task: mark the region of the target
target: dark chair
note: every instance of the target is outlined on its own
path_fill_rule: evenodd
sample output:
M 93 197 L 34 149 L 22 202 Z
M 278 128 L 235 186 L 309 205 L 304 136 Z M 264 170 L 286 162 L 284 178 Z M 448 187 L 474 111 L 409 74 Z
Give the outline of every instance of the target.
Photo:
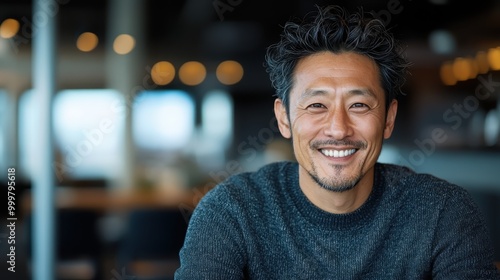
M 129 214 L 127 228 L 122 239 L 119 244 L 118 249 L 118 267 L 138 279 L 173 279 L 173 275 L 179 264 L 179 252 L 183 244 L 188 224 L 188 220 L 184 213 L 177 209 L 155 208 L 133 209 Z
M 56 265 L 55 272 L 57 280 L 70 279 L 82 279 L 97 280 L 102 278 L 102 267 L 101 263 L 102 259 L 102 245 L 97 228 L 97 224 L 100 214 L 94 211 L 85 209 L 60 209 L 55 212 L 56 224 L 55 223 Z M 29 262 L 32 258 L 32 236 L 37 233 L 33 231 L 33 226 L 32 215 L 28 215 L 24 221 L 24 225 L 26 234 L 24 238 Z

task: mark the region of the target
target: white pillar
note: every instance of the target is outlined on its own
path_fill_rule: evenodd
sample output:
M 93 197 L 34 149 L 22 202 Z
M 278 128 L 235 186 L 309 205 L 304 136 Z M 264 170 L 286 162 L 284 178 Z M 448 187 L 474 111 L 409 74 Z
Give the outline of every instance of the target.
M 6 104 L 5 109 L 5 117 L 2 121 L 4 122 L 2 126 L 4 130 L 3 132 L 4 150 L 4 154 L 3 163 L 2 168 L 19 166 L 19 160 L 18 145 L 19 121 L 18 114 L 19 116 L 18 106 L 20 93 L 9 90 L 6 93 L 5 100 Z M 17 174 L 18 178 L 21 174 Z
M 114 187 L 127 188 L 134 187 L 136 182 L 134 161 L 135 151 L 132 134 L 132 109 L 134 98 L 141 90 L 148 89 L 149 85 L 144 78 L 147 75 L 146 66 L 143 59 L 144 39 L 144 1 L 138 0 L 110 0 L 108 14 L 108 38 L 109 46 L 107 46 L 106 63 L 107 87 L 119 91 L 124 97 L 125 118 L 124 141 L 123 152 L 119 156 L 122 158 L 118 161 L 122 163 L 120 175 L 113 183 Z M 121 55 L 114 52 L 112 46 L 114 39 L 121 34 L 127 34 L 132 36 L 135 40 L 135 47 L 130 53 Z
M 36 101 L 38 111 L 37 116 L 38 125 L 34 140 L 38 142 L 38 148 L 33 158 L 36 167 L 33 176 L 33 225 L 32 231 L 33 243 L 33 279 L 40 280 L 54 280 L 55 262 L 55 241 L 54 234 L 55 230 L 54 187 L 55 182 L 52 168 L 54 151 L 53 147 L 51 114 L 52 100 L 55 90 L 55 22 L 57 3 L 53 0 L 33 0 L 33 13 L 32 70 L 34 97 Z

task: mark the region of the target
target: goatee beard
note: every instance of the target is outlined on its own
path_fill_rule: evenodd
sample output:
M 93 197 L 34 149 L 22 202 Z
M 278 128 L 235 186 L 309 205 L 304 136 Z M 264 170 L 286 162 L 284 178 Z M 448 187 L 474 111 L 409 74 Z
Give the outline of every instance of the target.
M 320 178 L 317 174 L 316 168 L 314 164 L 312 166 L 312 171 L 308 171 L 309 174 L 314 181 L 321 187 L 326 190 L 339 193 L 348 191 L 354 189 L 362 178 L 362 173 L 353 178 L 347 178 L 340 180 L 336 182 L 332 179 L 324 178 Z M 339 174 L 345 166 L 335 165 L 331 166 L 335 169 L 335 173 Z
M 354 189 L 361 179 L 360 177 L 356 178 L 353 180 L 342 182 L 335 184 L 332 182 L 327 182 L 327 179 L 322 179 L 320 178 L 316 175 L 309 173 L 315 182 L 321 187 L 326 190 L 339 193 L 349 191 L 353 189 Z

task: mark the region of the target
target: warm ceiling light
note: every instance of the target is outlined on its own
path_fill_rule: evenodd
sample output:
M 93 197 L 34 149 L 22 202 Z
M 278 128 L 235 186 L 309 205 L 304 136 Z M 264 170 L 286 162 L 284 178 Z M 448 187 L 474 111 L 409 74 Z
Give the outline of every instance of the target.
M 469 79 L 475 79 L 479 73 L 479 68 L 478 64 L 476 60 L 469 57 L 470 58 L 466 58 L 467 61 L 469 65 Z
M 488 72 L 490 67 L 489 65 L 488 58 L 486 52 L 482 51 L 478 51 L 480 52 L 477 52 L 476 57 L 475 59 L 478 66 L 478 73 L 480 74 L 484 74 Z
M 190 61 L 185 63 L 180 67 L 179 72 L 179 78 L 184 84 L 192 86 L 197 85 L 204 81 L 204 80 L 206 76 L 206 70 L 203 64 L 199 62 L 195 61 Z
M 85 52 L 89 52 L 95 49 L 98 44 L 98 37 L 94 33 L 88 32 L 83 32 L 78 38 L 76 44 L 77 48 L 81 51 Z
M 218 80 L 223 84 L 228 85 L 232 85 L 237 83 L 242 79 L 244 71 L 242 66 L 241 65 L 241 64 L 236 61 L 229 60 L 221 63 L 219 65 L 216 70 L 216 75 Z
M 173 65 L 169 62 L 165 61 L 161 61 L 156 63 L 155 63 L 151 71 L 151 76 L 154 83 L 158 85 L 165 85 L 171 83 L 175 76 L 175 69 Z
M 20 25 L 18 21 L 14 19 L 8 18 L 10 19 L 5 19 L 0 26 L 0 37 L 7 39 L 14 37 L 20 29 Z
M 127 54 L 131 52 L 135 46 L 135 40 L 131 35 L 125 34 L 121 34 L 115 38 L 113 45 L 113 48 L 116 53 L 122 55 Z
M 464 81 L 468 79 L 471 75 L 471 68 L 469 60 L 466 59 L 461 57 L 459 57 L 454 60 L 452 67 L 453 73 L 457 80 L 460 81 Z
M 500 70 L 500 47 L 496 47 L 496 48 L 490 48 L 487 55 L 490 67 L 493 70 Z
M 454 75 L 453 72 L 452 66 L 452 62 L 444 62 L 440 69 L 440 75 L 442 82 L 446 85 L 450 85 L 448 86 L 455 85 L 457 82 L 457 80 Z

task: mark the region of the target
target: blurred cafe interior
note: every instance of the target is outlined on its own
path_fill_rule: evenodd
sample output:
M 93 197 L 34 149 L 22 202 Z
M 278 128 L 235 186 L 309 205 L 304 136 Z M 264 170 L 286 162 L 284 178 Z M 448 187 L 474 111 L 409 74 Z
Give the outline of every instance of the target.
M 2 181 L 2 223 L 15 222 L 15 227 L 0 226 L 0 259 L 4 266 L 14 259 L 18 279 L 149 279 L 172 279 L 190 216 L 200 199 L 220 181 L 235 173 L 255 170 L 266 163 L 294 159 L 289 142 L 280 136 L 273 113 L 274 93 L 263 65 L 266 47 L 279 39 L 280 28 L 287 20 L 303 16 L 315 9 L 314 5 L 337 4 L 353 9 L 362 6 L 364 10 L 374 12 L 405 44 L 408 57 L 412 64 L 399 107 L 395 133 L 384 145 L 380 161 L 406 165 L 420 172 L 430 173 L 462 186 L 469 191 L 483 212 L 494 242 L 496 260 L 500 261 L 500 1 L 412 0 L 340 1 L 273 0 L 267 1 L 226 0 L 33 0 L 1 0 L 0 5 L 0 169 L 15 185 Z M 10 270 L 2 269 L 0 279 L 12 279 Z M 8 240 L 16 241 L 14 251 Z

